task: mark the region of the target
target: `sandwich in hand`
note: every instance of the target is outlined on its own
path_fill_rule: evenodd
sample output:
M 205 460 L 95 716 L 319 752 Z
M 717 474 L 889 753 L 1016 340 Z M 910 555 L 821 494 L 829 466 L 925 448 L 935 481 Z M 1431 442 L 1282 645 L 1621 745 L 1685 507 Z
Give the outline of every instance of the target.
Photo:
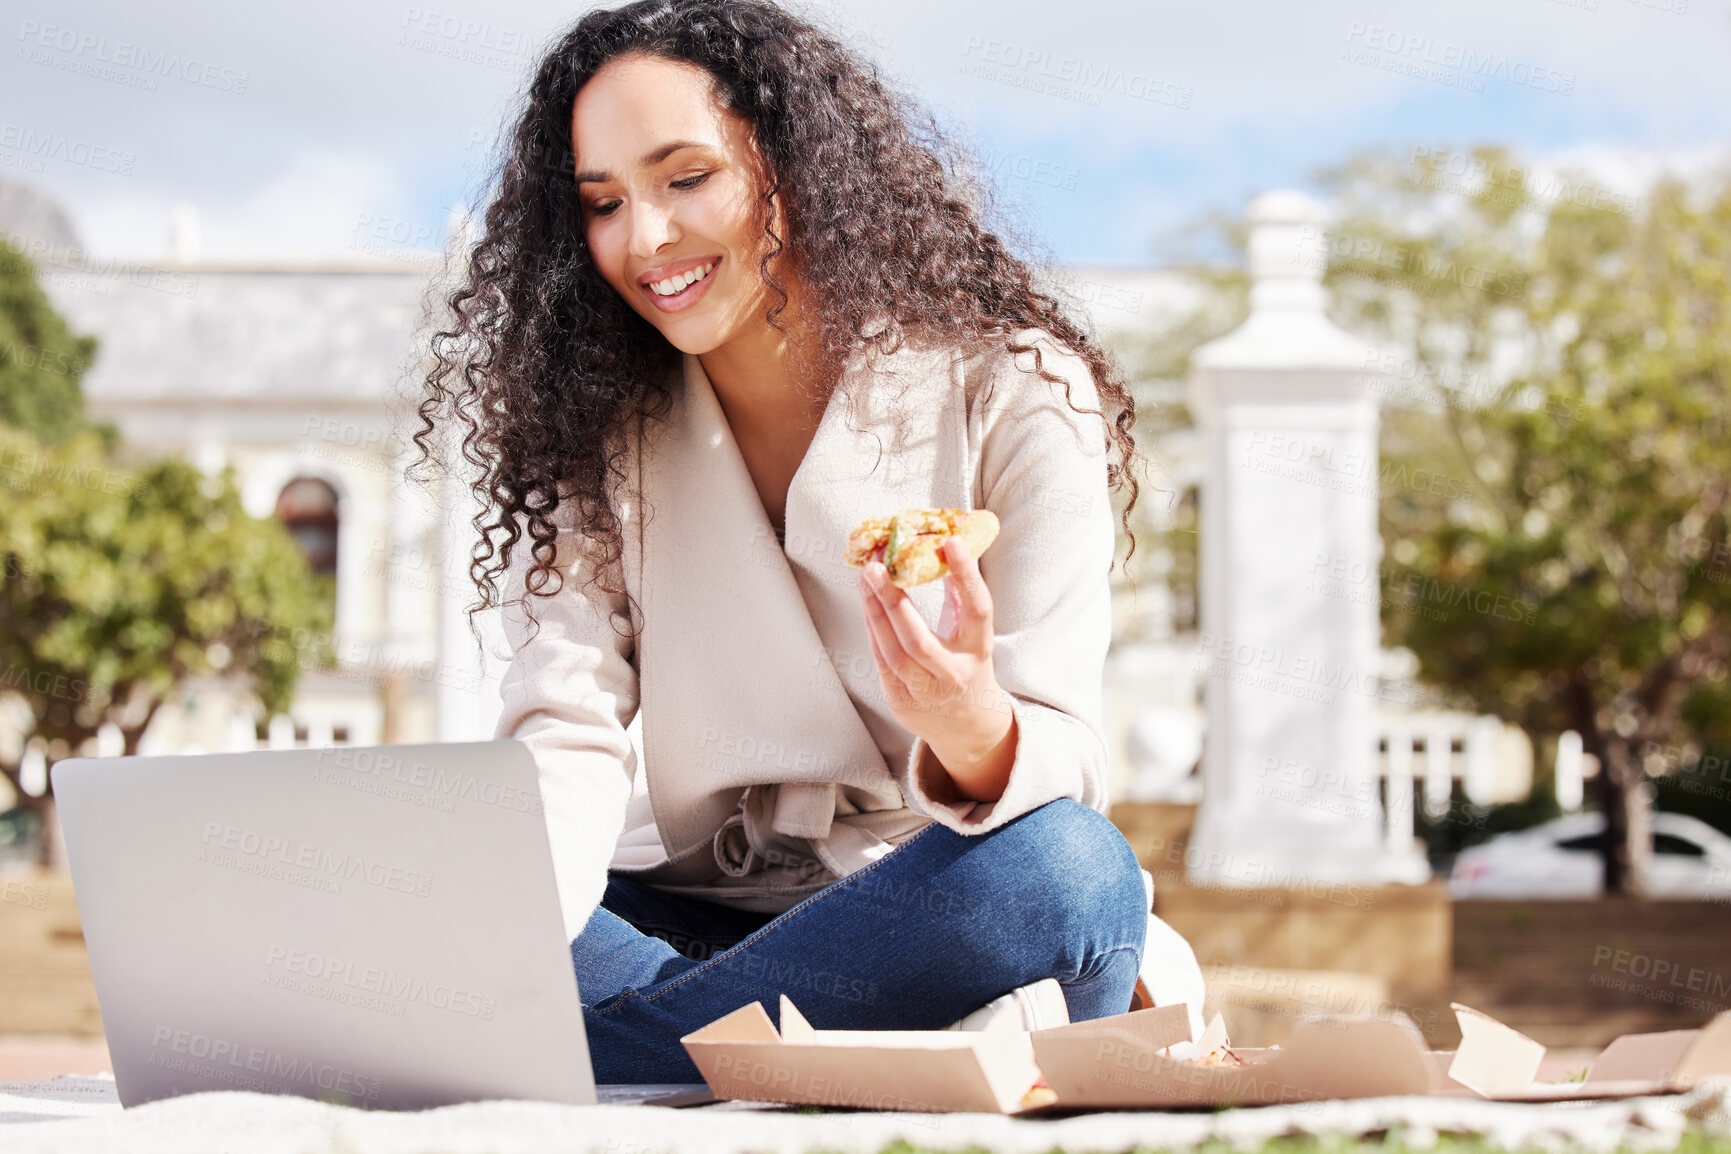
M 973 557 L 978 558 L 997 536 L 1000 522 L 992 511 L 936 508 L 913 508 L 887 517 L 867 518 L 850 535 L 845 559 L 849 565 L 862 568 L 872 560 L 882 561 L 893 585 L 906 589 L 946 576 L 950 571 L 941 550 L 943 542 L 949 536 L 961 536 Z

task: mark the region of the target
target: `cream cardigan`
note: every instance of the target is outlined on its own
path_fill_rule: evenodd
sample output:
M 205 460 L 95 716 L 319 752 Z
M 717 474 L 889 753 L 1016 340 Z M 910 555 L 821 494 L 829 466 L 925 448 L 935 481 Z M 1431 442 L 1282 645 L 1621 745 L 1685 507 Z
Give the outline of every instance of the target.
M 868 368 L 858 353 L 843 372 L 874 374 L 860 405 L 862 429 L 849 420 L 848 406 L 837 393 L 791 483 L 779 542 L 697 356 L 687 354 L 671 382 L 676 403 L 628 453 L 630 487 L 616 500 L 626 545 L 616 568 L 642 610 L 636 646 L 621 637 L 629 612 L 625 598 L 580 591 L 594 562 L 572 530 L 564 501 L 558 560 L 565 586 L 553 597 L 531 599 L 539 632 L 532 638 L 520 607 L 528 551 L 520 545 L 506 577 L 505 634 L 515 652 L 502 683 L 497 737 L 521 739 L 536 759 L 564 922 L 574 939 L 600 902 L 609 868 L 737 907 L 779 913 L 821 886 L 862 867 L 934 819 L 963 834 L 981 834 L 1059 797 L 1105 810 L 1107 762 L 1102 723 L 1102 674 L 1111 631 L 1110 569 L 1116 533 L 1108 492 L 1105 426 L 1098 416 L 1071 411 L 1062 386 L 1041 379 L 1031 352 L 968 358 L 932 342 L 912 343 Z M 895 720 L 885 703 L 856 586 L 859 571 L 843 561 L 848 532 L 863 518 L 915 506 L 990 508 L 1002 523 L 998 540 L 979 559 L 994 605 L 994 671 L 1020 733 L 1008 785 L 1000 800 L 946 801 L 942 766 Z M 1045 368 L 1069 382 L 1078 410 L 1101 408 L 1088 365 L 1037 329 Z M 942 606 L 943 581 L 908 591 L 928 625 L 935 627 Z M 626 729 L 640 708 L 647 794 L 632 798 L 637 757 Z M 907 415 L 907 441 L 894 448 L 893 399 Z M 990 382 L 990 393 L 964 405 L 963 382 Z

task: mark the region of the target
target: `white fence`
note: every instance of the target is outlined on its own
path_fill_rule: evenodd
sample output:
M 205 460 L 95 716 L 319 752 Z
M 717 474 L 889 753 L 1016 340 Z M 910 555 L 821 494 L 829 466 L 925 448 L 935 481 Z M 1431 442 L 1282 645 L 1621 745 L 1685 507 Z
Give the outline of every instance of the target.
M 298 705 L 293 714 L 275 714 L 261 727 L 253 714 L 240 707 L 225 707 L 226 720 L 217 725 L 204 725 L 199 733 L 177 725 L 152 726 L 140 742 L 139 755 L 152 756 L 379 744 L 381 737 L 378 710 L 368 702 L 315 702 Z M 21 786 L 28 795 L 39 796 L 48 788 L 48 764 L 42 741 L 34 738 L 25 742 L 19 765 Z M 122 756 L 125 741 L 119 727 L 111 724 L 99 728 L 91 755 L 101 757 Z
M 1532 784 L 1531 745 L 1520 732 L 1493 716 L 1450 711 L 1388 711 L 1376 715 L 1376 768 L 1382 780 L 1384 841 L 1392 854 L 1410 853 L 1415 845 L 1415 811 L 1439 820 L 1447 815 L 1457 789 L 1468 801 L 1480 806 L 1524 799 Z M 1114 655 L 1108 673 L 1107 727 L 1117 760 L 1112 796 L 1129 800 L 1193 803 L 1201 800 L 1202 783 L 1196 770 L 1206 727 L 1192 651 L 1180 643 L 1132 646 Z M 1559 745 L 1555 775 L 1558 800 L 1566 812 L 1581 807 L 1583 759 L 1578 734 L 1566 733 Z
M 1423 812 L 1434 820 L 1448 815 L 1457 780 L 1469 802 L 1485 807 L 1498 799 L 1498 748 L 1505 727 L 1497 717 L 1438 711 L 1378 715 L 1379 769 L 1385 784 L 1384 837 L 1390 853 L 1405 853 L 1414 845 L 1415 790 L 1421 790 Z

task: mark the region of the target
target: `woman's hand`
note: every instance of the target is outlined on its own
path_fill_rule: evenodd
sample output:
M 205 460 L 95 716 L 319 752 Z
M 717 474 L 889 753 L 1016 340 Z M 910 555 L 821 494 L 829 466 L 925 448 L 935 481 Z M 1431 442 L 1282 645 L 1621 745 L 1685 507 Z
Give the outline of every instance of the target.
M 1016 730 L 1009 697 L 997 685 L 992 664 L 993 628 L 991 597 L 976 562 L 960 537 L 951 536 L 943 544 L 949 570 L 945 601 L 935 636 L 904 591 L 892 584 L 882 562 L 869 562 L 858 579 L 878 673 L 892 714 L 906 730 L 925 740 L 962 795 L 982 802 L 1001 798 L 1014 761 Z

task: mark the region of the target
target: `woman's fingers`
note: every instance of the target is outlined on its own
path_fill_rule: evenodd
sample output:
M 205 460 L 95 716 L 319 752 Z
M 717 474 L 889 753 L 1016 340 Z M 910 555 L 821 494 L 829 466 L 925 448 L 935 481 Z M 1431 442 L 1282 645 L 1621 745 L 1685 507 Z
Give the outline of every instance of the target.
M 961 612 L 956 579 L 952 576 L 945 578 L 945 597 L 935 635 L 948 646 L 958 640 Z
M 989 656 L 993 634 L 991 596 L 975 559 L 962 538 L 953 536 L 945 540 L 946 559 L 951 571 L 949 583 L 957 602 L 958 628 L 955 638 L 946 638 L 956 647 L 980 657 Z
M 932 632 L 905 590 L 895 587 L 880 562 L 872 562 L 878 569 L 879 580 L 872 592 L 878 598 L 902 651 L 922 671 L 941 684 L 950 680 L 949 652 Z M 902 668 L 902 681 L 912 683 L 916 680 L 917 671 Z
M 911 700 L 911 691 L 883 652 L 883 645 L 880 641 L 880 634 L 889 633 L 893 642 L 893 633 L 888 630 L 887 620 L 873 597 L 868 595 L 866 612 L 870 645 L 879 675 L 892 704 L 897 704 L 896 699 L 898 695 L 904 700 Z
M 914 686 L 922 673 L 940 687 L 953 681 L 949 651 L 935 636 L 904 591 L 890 582 L 880 563 L 874 562 L 866 567 L 866 580 L 871 586 L 874 569 L 879 579 L 869 591 L 882 608 L 889 627 L 893 632 L 895 645 L 885 644 L 885 653 L 905 681 Z M 897 648 L 908 663 L 896 663 Z

